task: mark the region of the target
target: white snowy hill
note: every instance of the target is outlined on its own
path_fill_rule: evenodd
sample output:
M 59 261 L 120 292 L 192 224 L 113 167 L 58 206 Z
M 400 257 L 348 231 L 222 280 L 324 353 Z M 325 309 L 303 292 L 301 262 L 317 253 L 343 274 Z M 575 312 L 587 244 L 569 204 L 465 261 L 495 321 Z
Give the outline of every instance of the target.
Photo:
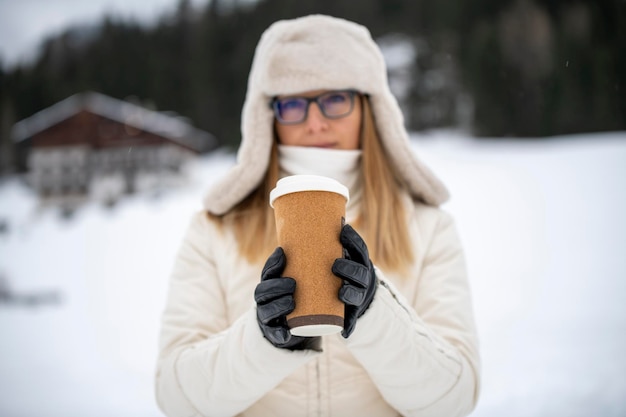
M 445 131 L 414 138 L 415 149 L 451 189 L 452 200 L 443 207 L 454 215 L 466 250 L 483 358 L 483 383 L 480 401 L 473 416 L 626 416 L 626 199 L 626 132 L 580 135 L 540 140 L 476 140 Z M 39 207 L 36 197 L 16 179 L 0 181 L 0 417 L 160 417 L 153 395 L 153 378 L 159 321 L 174 256 L 192 212 L 200 208 L 202 192 L 234 162 L 234 156 L 220 151 L 203 158 L 189 168 L 189 184 L 160 195 L 135 195 L 108 209 L 94 203 L 79 209 L 71 218 L 63 218 L 56 209 Z

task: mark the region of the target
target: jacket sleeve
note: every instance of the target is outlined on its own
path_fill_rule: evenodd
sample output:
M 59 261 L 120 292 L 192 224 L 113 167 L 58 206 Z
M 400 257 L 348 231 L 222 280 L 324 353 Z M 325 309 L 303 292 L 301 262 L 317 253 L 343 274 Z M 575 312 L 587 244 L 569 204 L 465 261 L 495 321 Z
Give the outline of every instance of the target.
M 276 386 L 289 374 L 315 356 L 317 352 L 307 351 L 289 351 L 275 348 L 263 337 L 256 320 L 256 312 L 253 307 L 230 325 L 224 295 L 217 273 L 214 246 L 219 244 L 218 231 L 205 214 L 199 213 L 192 220 L 178 254 L 170 280 L 166 307 L 162 317 L 159 352 L 156 375 L 156 396 L 159 407 L 168 417 L 215 416 L 234 416 L 247 408 Z
M 353 334 L 346 342 L 356 358 L 365 368 L 387 402 L 405 416 L 463 416 L 469 414 L 477 401 L 479 386 L 479 361 L 474 322 L 463 252 L 451 217 L 447 214 L 437 210 L 439 217 L 426 251 L 420 276 L 416 299 L 411 303 L 376 270 L 380 283 L 373 302 L 359 321 Z

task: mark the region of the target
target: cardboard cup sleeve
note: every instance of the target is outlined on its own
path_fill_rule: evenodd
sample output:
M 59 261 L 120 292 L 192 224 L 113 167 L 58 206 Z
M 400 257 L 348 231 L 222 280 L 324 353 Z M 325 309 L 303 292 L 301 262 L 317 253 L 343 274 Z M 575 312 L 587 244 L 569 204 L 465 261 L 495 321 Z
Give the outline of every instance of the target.
M 318 336 L 340 332 L 343 328 L 344 318 L 344 304 L 338 299 L 338 293 L 343 281 L 331 272 L 334 259 L 343 257 L 343 250 L 339 237 L 344 221 L 346 206 L 349 199 L 348 188 L 331 178 L 311 175 L 294 175 L 279 180 L 276 187 L 270 194 L 270 204 L 274 209 L 278 242 L 286 254 L 286 266 L 283 276 L 296 279 L 295 302 L 295 310 L 287 316 L 287 323 L 293 336 Z

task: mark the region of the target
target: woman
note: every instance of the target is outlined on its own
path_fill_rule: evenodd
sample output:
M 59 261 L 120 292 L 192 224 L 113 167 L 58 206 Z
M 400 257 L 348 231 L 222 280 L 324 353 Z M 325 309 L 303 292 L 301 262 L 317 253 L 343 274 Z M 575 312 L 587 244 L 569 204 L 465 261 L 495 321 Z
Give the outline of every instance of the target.
M 204 201 L 205 209 L 194 217 L 182 245 L 171 278 L 167 306 L 163 316 L 156 385 L 158 403 L 167 416 L 459 416 L 469 414 L 477 401 L 479 382 L 479 358 L 462 250 L 451 217 L 437 207 L 448 198 L 444 185 L 412 154 L 400 110 L 388 87 L 383 57 L 365 27 L 340 19 L 317 15 L 274 23 L 263 35 L 254 56 L 242 118 L 242 141 L 236 166 L 209 192 Z M 267 198 L 279 177 L 294 174 L 317 174 L 332 177 L 349 187 L 351 196 L 347 211 L 347 224 L 338 237 L 349 256 L 334 263 L 333 271 L 343 282 L 338 298 L 346 304 L 344 330 L 340 335 L 309 338 L 290 335 L 284 318 L 293 308 L 294 280 L 281 276 L 286 260 L 276 241 L 273 213 Z

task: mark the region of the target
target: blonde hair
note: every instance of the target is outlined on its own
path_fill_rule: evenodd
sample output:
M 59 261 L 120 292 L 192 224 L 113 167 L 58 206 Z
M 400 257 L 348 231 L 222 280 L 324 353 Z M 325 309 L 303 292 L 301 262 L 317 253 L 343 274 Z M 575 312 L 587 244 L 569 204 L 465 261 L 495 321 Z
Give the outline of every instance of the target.
M 361 132 L 363 195 L 359 216 L 353 224 L 368 245 L 370 257 L 375 264 L 389 271 L 405 271 L 414 259 L 411 241 L 408 233 L 406 211 L 401 196 L 403 192 L 401 184 L 389 163 L 389 159 L 382 145 L 375 126 L 374 116 L 367 97 L 362 97 L 361 101 L 363 110 Z M 250 263 L 263 262 L 278 245 L 276 237 L 274 214 L 268 202 L 269 193 L 279 178 L 278 152 L 276 142 L 272 146 L 268 168 L 260 184 L 244 199 L 223 216 L 208 215 L 220 225 L 230 225 L 237 240 L 240 252 Z

